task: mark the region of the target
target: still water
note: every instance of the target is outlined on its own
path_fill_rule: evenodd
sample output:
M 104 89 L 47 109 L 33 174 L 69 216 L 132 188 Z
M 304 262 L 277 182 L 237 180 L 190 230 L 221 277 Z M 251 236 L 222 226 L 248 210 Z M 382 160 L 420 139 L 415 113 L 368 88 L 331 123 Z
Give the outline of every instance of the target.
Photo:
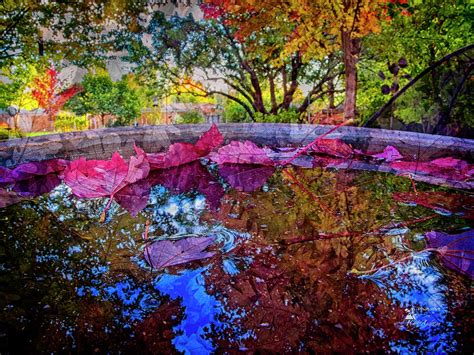
M 104 222 L 100 217 L 109 199 L 75 199 L 66 185 L 60 185 L 48 194 L 0 210 L 0 353 L 184 353 L 188 354 L 276 352 L 280 353 L 345 352 L 465 352 L 473 348 L 471 282 L 468 277 L 446 267 L 438 256 L 426 250 L 425 233 L 431 231 L 458 233 L 472 228 L 472 222 L 464 216 L 395 200 L 392 194 L 412 191 L 412 183 L 406 178 L 379 173 L 311 169 L 284 169 L 268 173 L 269 179 L 253 186 L 251 180 L 234 189 L 217 176 L 215 183 L 223 187 L 223 195 L 216 197 L 215 184 L 201 184 L 199 189 L 186 192 L 161 177 L 155 179 L 146 207 L 134 217 L 116 203 L 112 204 Z M 466 197 L 464 192 L 437 188 L 419 183 L 416 188 L 422 192 L 455 194 Z

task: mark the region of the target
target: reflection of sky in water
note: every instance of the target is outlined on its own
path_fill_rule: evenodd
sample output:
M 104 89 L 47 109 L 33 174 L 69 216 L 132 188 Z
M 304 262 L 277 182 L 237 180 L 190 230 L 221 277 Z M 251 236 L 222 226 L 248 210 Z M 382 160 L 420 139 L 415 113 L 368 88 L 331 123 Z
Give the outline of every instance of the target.
M 400 330 L 416 333 L 416 344 L 403 340 L 391 341 L 390 345 L 393 351 L 400 353 L 416 353 L 422 349 L 429 353 L 444 353 L 454 351 L 456 347 L 453 324 L 448 319 L 449 313 L 446 294 L 447 288 L 442 282 L 442 275 L 437 268 L 428 263 L 429 253 L 418 253 L 411 260 L 403 263 L 396 263 L 392 268 L 382 269 L 372 275 L 361 278 L 374 281 L 400 307 L 406 309 L 406 319 L 398 325 Z
M 188 270 L 184 271 L 178 275 L 172 275 L 166 274 L 156 279 L 155 284 L 156 289 L 163 293 L 167 294 L 173 299 L 181 298 L 181 305 L 185 307 L 184 313 L 185 315 L 184 320 L 174 329 L 178 335 L 173 339 L 173 343 L 178 351 L 182 351 L 188 354 L 199 354 L 212 352 L 214 348 L 210 340 L 205 339 L 206 328 L 210 327 L 211 324 L 220 325 L 216 317 L 222 310 L 220 303 L 213 297 L 207 294 L 205 290 L 205 284 L 203 274 L 206 268 L 199 268 L 195 270 Z

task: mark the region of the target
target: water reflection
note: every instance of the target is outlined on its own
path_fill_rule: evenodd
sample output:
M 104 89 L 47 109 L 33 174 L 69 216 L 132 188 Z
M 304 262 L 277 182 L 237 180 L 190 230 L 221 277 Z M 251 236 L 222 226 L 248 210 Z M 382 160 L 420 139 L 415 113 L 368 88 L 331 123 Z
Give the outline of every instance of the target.
M 107 199 L 78 200 L 71 197 L 69 188 L 62 184 L 47 195 L 0 210 L 0 307 L 0 352 L 34 352 L 125 353 L 133 351 L 202 353 L 247 351 L 290 352 L 345 352 L 349 351 L 438 352 L 462 351 L 469 348 L 469 318 L 462 315 L 469 307 L 469 282 L 463 277 L 445 269 L 426 253 L 418 253 L 425 247 L 423 234 L 430 230 L 458 230 L 472 226 L 464 219 L 453 216 L 430 216 L 433 212 L 423 207 L 398 204 L 390 198 L 393 191 L 409 191 L 411 183 L 403 178 L 371 173 L 335 172 L 309 169 L 275 173 L 264 187 L 252 192 L 228 189 L 217 209 L 209 209 L 204 192 L 190 191 L 183 193 L 159 185 L 152 187 L 147 207 L 134 218 L 116 203 L 112 204 L 105 223 L 98 222 Z M 146 242 L 166 239 L 174 241 L 213 235 L 214 241 L 208 249 L 214 256 L 158 270 L 150 268 L 143 257 Z M 356 271 L 369 270 L 413 254 L 412 258 L 364 277 L 357 276 Z M 433 190 L 428 186 L 419 184 L 418 189 Z

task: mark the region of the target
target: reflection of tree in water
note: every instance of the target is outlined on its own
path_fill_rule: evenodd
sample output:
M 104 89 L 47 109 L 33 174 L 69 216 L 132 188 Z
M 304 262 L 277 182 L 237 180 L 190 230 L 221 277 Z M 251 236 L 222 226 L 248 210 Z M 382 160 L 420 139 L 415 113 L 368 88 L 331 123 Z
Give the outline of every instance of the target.
M 446 317 L 449 300 L 442 294 L 446 289 L 435 276 L 438 285 L 426 282 L 436 269 L 422 269 L 415 272 L 411 265 L 400 264 L 405 273 L 393 279 L 387 288 L 380 288 L 377 283 L 364 282 L 349 274 L 352 270 L 367 270 L 389 258 L 396 259 L 411 248 L 420 246 L 415 237 L 421 226 L 388 230 L 392 236 L 379 233 L 381 227 L 431 212 L 423 209 L 396 205 L 390 197 L 392 192 L 408 190 L 410 186 L 403 179 L 381 175 L 346 172 L 332 173 L 325 171 L 293 171 L 299 181 L 287 180 L 290 184 L 280 185 L 277 175 L 268 185 L 269 192 L 250 194 L 231 192 L 219 212 L 208 215 L 205 219 L 218 218 L 226 225 L 251 231 L 253 238 L 243 243 L 232 256 L 240 272 L 230 274 L 216 264 L 207 281 L 209 292 L 216 295 L 228 311 L 238 312 L 241 317 L 229 319 L 227 314 L 221 314 L 220 321 L 234 324 L 223 329 L 214 328 L 210 336 L 219 348 L 280 351 L 314 350 L 319 351 L 365 351 L 426 348 L 432 351 L 453 351 L 453 327 Z M 421 340 L 416 332 L 422 330 L 419 326 L 409 329 L 405 327 L 406 317 L 430 301 L 437 297 L 444 307 L 444 311 L 430 310 L 433 315 L 441 317 L 442 327 L 430 323 L 422 333 L 431 336 Z M 441 217 L 420 224 L 425 227 L 463 224 Z M 420 299 L 418 293 L 425 295 L 425 300 Z
M 67 192 L 62 185 L 49 196 L 0 210 L 3 227 L 0 231 L 3 270 L 0 307 L 5 310 L 0 317 L 2 330 L 9 342 L 1 344 L 1 350 L 29 353 L 72 350 L 82 353 L 127 351 L 127 349 L 149 349 L 156 345 L 165 351 L 174 349 L 171 341 L 174 336 L 173 327 L 181 321 L 182 310 L 178 302 L 171 302 L 151 286 L 148 275 L 130 261 L 130 256 L 138 253 L 137 244 L 140 240 L 144 222 L 143 218 L 131 218 L 127 215 L 116 213 L 105 229 L 96 222 L 105 203 L 101 200 L 79 201 L 63 198 Z
M 462 221 L 442 216 L 402 229 L 390 229 L 390 236 L 374 233 L 383 226 L 433 214 L 423 207 L 400 206 L 390 199 L 391 192 L 407 191 L 412 187 L 406 179 L 373 173 L 335 172 L 315 170 L 286 170 L 292 175 L 276 173 L 261 190 L 250 193 L 228 191 L 218 211 L 208 212 L 203 196 L 193 193 L 173 195 L 159 185 L 153 188 L 147 208 L 135 218 L 113 203 L 105 225 L 97 222 L 107 200 L 72 200 L 63 184 L 48 196 L 0 210 L 0 217 L 6 226 L 0 232 L 3 268 L 0 307 L 7 310 L 0 315 L 1 326 L 9 341 L 5 348 L 30 352 L 72 349 L 79 352 L 111 351 L 171 352 L 187 348 L 227 351 L 243 350 L 296 351 L 366 351 L 420 348 L 450 350 L 446 345 L 453 339 L 449 301 L 466 299 L 466 285 L 460 281 L 449 281 L 456 284 L 455 292 L 446 297 L 439 272 L 424 268 L 417 274 L 409 264 L 396 276 L 387 277 L 386 284 L 364 281 L 350 274 L 351 270 L 369 270 L 390 258 L 394 260 L 413 249 L 419 250 L 424 246 L 415 237 L 428 228 L 446 229 L 462 226 Z M 140 259 L 143 245 L 142 234 L 148 224 L 148 238 L 181 238 L 189 236 L 214 236 L 216 256 L 163 270 L 147 270 Z M 439 295 L 445 313 L 432 313 L 443 319 L 446 328 L 406 328 L 406 318 L 431 299 L 429 295 Z M 436 272 L 439 288 L 429 286 L 420 276 L 426 277 Z M 432 335 L 424 346 L 418 333 Z M 423 302 L 413 290 L 429 296 Z M 462 312 L 468 305 L 459 300 L 457 305 Z M 468 326 L 461 331 L 467 334 Z

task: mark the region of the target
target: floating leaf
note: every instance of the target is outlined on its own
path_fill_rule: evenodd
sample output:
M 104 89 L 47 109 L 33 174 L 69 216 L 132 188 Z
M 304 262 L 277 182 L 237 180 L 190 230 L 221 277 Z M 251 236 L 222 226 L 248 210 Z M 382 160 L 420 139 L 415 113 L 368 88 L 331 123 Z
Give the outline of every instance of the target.
M 386 147 L 382 153 L 374 154 L 370 154 L 370 156 L 371 156 L 378 159 L 382 159 L 386 161 L 387 162 L 391 162 L 393 161 L 402 159 L 403 157 L 395 147 L 389 145 L 389 146 Z
M 467 162 L 449 157 L 447 158 L 442 158 L 434 160 L 430 162 L 391 162 L 389 165 L 399 173 L 420 173 L 448 179 L 456 181 L 464 181 L 470 177 L 469 172 L 472 167 Z
M 471 229 L 463 233 L 452 235 L 446 233 L 433 231 L 426 234 L 427 241 L 430 248 L 436 249 L 436 250 L 444 263 L 447 267 L 459 272 L 464 273 L 472 279 L 474 275 L 474 230 Z
M 218 164 L 223 164 L 227 163 L 236 164 L 253 164 L 273 166 L 274 162 L 266 155 L 266 151 L 260 148 L 251 141 L 247 141 L 241 142 L 237 141 L 233 141 L 229 144 L 222 147 L 216 152 L 210 154 L 209 158 Z
M 351 147 L 345 143 L 340 139 L 318 139 L 312 147 L 313 151 L 317 153 L 324 154 L 332 156 L 346 158 L 350 158 L 354 153 Z
M 211 128 L 201 136 L 199 140 L 194 145 L 189 143 L 175 143 L 170 146 L 167 152 L 148 154 L 148 159 L 152 169 L 165 169 L 181 165 L 192 162 L 208 155 L 213 150 L 222 145 L 224 140 L 222 135 L 214 123 Z
M 81 198 L 93 198 L 113 195 L 123 183 L 128 174 L 128 166 L 118 152 L 115 152 L 110 160 L 87 160 L 84 158 L 80 158 L 71 162 L 63 173 L 64 182 L 71 187 L 73 194 Z
M 213 252 L 205 252 L 204 250 L 214 242 L 214 237 L 210 236 L 205 237 L 192 237 L 181 239 L 176 241 L 164 240 L 156 241 L 146 245 L 144 252 L 144 257 L 147 263 L 152 267 L 156 269 L 160 269 L 175 265 L 187 263 L 191 261 L 209 258 L 216 254 Z
M 148 161 L 146 153 L 140 148 L 135 145 L 134 148 L 137 156 L 131 156 L 129 162 L 127 175 L 122 183 L 123 187 L 128 184 L 132 184 L 138 181 L 147 177 L 149 173 L 150 169 L 150 165 Z
M 240 191 L 251 192 L 256 190 L 263 186 L 268 179 L 273 174 L 274 170 L 273 166 L 242 164 L 224 164 L 219 166 L 219 173 L 232 187 Z

